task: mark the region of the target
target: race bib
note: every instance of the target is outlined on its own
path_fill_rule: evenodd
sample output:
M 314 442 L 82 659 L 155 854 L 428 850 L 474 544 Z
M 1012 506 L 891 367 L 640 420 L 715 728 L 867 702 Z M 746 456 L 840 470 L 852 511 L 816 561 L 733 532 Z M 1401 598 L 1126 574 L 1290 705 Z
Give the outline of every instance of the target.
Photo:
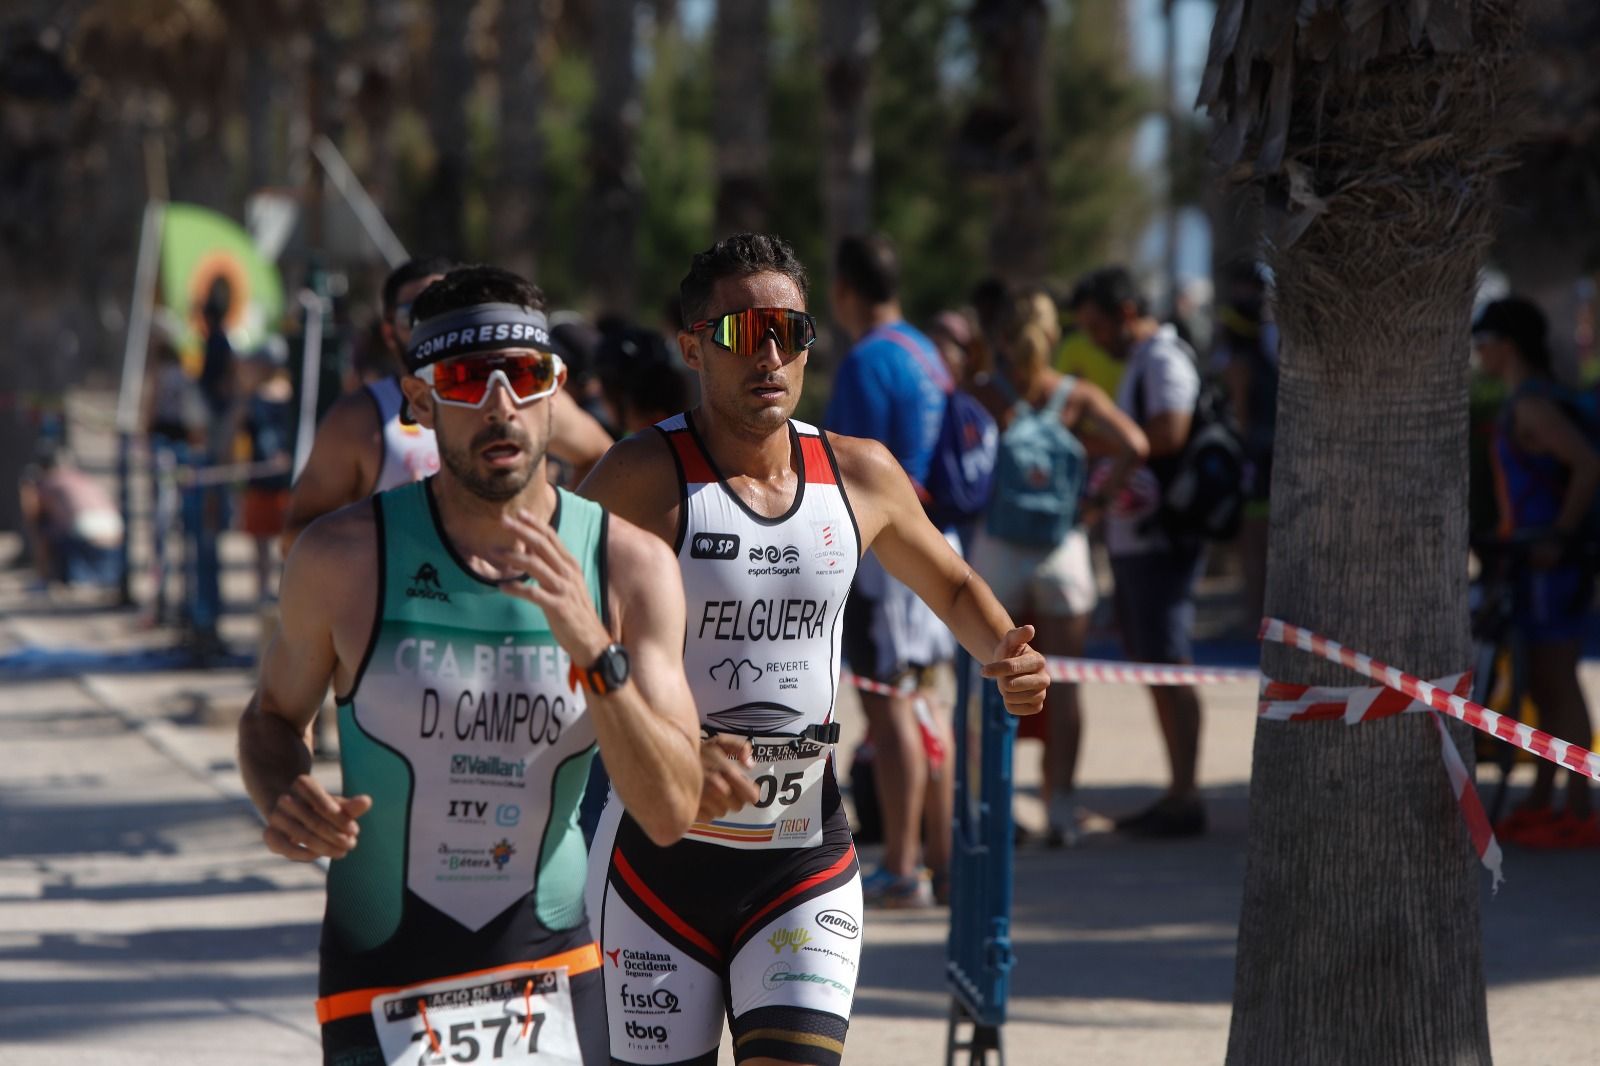
M 754 765 L 746 771 L 759 792 L 757 801 L 712 822 L 695 822 L 689 831 L 688 837 L 724 846 L 752 850 L 778 848 L 814 847 L 822 844 L 821 787 L 831 746 L 814 741 L 790 737 L 750 738 Z
M 489 976 L 449 978 L 407 988 L 374 998 L 372 1012 L 386 1066 L 445 1066 L 450 1063 L 533 1064 L 540 1066 L 583 1066 L 567 972 L 564 967 L 552 969 L 501 970 Z

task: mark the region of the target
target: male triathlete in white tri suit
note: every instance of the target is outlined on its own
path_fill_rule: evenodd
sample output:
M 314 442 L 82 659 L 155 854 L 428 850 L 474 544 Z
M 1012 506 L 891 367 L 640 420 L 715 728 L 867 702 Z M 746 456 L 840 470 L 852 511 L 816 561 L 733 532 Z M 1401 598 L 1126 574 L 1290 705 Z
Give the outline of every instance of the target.
M 1027 646 L 1033 628 L 1018 627 L 927 518 L 900 464 L 877 442 L 826 434 L 792 419 L 816 325 L 806 310 L 806 273 L 787 244 L 775 237 L 741 233 L 697 256 L 681 288 L 683 358 L 700 375 L 702 405 L 614 446 L 579 491 L 675 546 L 689 604 L 684 659 L 701 720 L 707 778 L 699 816 L 683 842 L 664 848 L 652 844 L 631 813 L 609 803 L 591 851 L 589 910 L 603 953 L 613 1060 L 622 1063 L 714 1063 L 726 1014 L 740 1063 L 837 1064 L 843 1051 L 860 956 L 863 920 L 859 870 L 832 765 L 842 609 L 859 558 L 869 548 L 940 615 L 999 685 L 1013 714 L 1038 712 L 1048 683 L 1042 657 Z
M 423 479 L 437 472 L 441 464 L 433 430 L 402 416 L 404 401 L 400 383 L 405 367 L 403 356 L 411 340 L 414 301 L 423 291 L 455 266 L 442 256 L 409 260 L 389 274 L 382 289 L 381 332 L 395 372 L 338 398 L 319 423 L 306 465 L 293 485 L 284 541 L 286 550 L 315 518 L 365 497 Z M 579 480 L 612 442 L 607 432 L 562 390 L 549 399 L 558 424 L 548 447 L 551 453 L 571 464 Z
M 478 266 L 452 272 L 419 297 L 404 389 L 418 420 L 438 433 L 441 472 L 326 516 L 305 532 L 287 562 L 279 626 L 262 665 L 260 686 L 239 727 L 241 767 L 252 798 L 268 820 L 266 844 L 291 860 L 330 859 L 317 1008 L 326 1064 L 460 1062 L 598 1064 L 608 1061 L 600 961 L 582 906 L 586 859 L 576 814 L 597 742 L 618 793 L 650 841 L 666 846 L 683 835 L 702 800 L 696 717 L 682 665 L 684 601 L 670 551 L 655 537 L 546 481 L 546 450 L 564 369 L 551 349 L 540 291 L 512 273 Z M 344 796 L 330 795 L 311 775 L 310 729 L 331 680 L 337 693 Z

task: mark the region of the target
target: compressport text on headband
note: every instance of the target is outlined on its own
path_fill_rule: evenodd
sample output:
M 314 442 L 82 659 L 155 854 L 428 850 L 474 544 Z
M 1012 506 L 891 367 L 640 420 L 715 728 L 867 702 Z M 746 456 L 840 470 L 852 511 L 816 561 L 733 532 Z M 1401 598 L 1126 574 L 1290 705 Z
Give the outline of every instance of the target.
M 486 303 L 463 308 L 427 320 L 415 326 L 406 356 L 407 367 L 412 371 L 435 362 L 477 352 L 513 348 L 528 348 L 551 352 L 555 350 L 550 338 L 547 318 L 543 312 L 508 303 Z

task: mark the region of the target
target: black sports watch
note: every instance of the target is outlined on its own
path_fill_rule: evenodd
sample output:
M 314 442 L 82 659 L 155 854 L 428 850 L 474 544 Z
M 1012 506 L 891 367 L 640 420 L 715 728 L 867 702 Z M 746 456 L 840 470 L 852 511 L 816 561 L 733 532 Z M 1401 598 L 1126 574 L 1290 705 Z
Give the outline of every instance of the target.
M 630 657 L 625 647 L 617 642 L 608 645 L 582 675 L 582 682 L 589 691 L 599 694 L 610 694 L 628 683 L 631 673 Z

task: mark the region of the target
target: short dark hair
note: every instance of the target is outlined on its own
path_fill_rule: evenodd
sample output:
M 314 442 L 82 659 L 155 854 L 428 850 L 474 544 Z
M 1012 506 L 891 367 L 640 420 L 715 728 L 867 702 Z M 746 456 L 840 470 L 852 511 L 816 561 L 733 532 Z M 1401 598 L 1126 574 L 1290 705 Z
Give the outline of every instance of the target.
M 899 269 L 898 258 L 891 242 L 885 236 L 875 235 L 846 237 L 840 242 L 835 255 L 836 280 L 874 306 L 895 300 L 899 290 Z
M 1127 268 L 1117 264 L 1093 271 L 1079 280 L 1071 294 L 1070 307 L 1074 311 L 1089 303 L 1109 315 L 1120 315 L 1124 304 L 1131 302 L 1140 317 L 1150 314 L 1148 299 Z
M 706 316 L 714 286 L 719 280 L 770 272 L 784 274 L 797 286 L 803 299 L 807 298 L 809 286 L 807 272 L 791 246 L 779 236 L 745 232 L 726 237 L 694 256 L 689 271 L 680 283 L 679 303 L 684 329 Z
M 459 265 L 445 256 L 426 256 L 409 260 L 393 270 L 386 278 L 382 287 L 382 316 L 387 319 L 394 313 L 399 289 L 409 283 L 434 275 L 448 274 Z
M 1473 332 L 1493 335 L 1510 343 L 1529 366 L 1540 374 L 1549 375 L 1553 368 L 1553 360 L 1548 341 L 1548 319 L 1538 305 L 1528 299 L 1513 295 L 1488 303 L 1479 311 L 1472 324 Z
M 413 305 L 413 320 L 418 323 L 458 309 L 488 303 L 507 303 L 538 311 L 546 309 L 545 297 L 539 288 L 515 273 L 494 266 L 474 265 L 452 269 L 420 294 Z

